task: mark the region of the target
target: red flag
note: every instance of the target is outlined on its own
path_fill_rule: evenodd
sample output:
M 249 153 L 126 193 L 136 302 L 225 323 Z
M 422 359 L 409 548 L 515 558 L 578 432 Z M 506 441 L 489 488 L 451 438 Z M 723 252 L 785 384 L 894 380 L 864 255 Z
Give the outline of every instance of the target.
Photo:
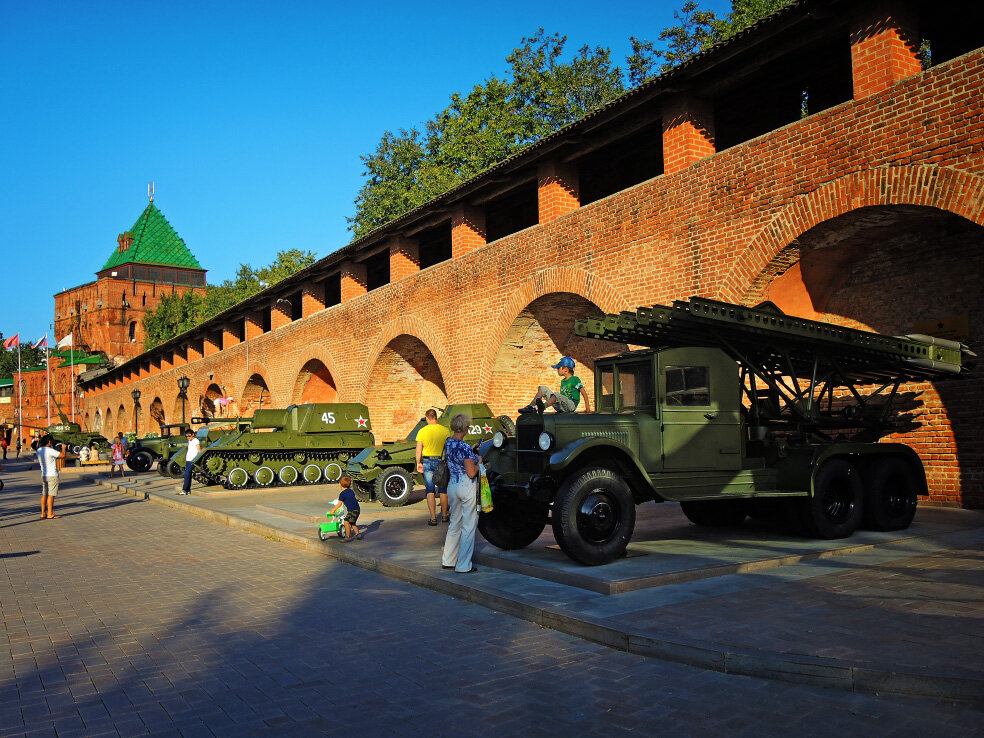
M 15 334 L 15 335 L 5 341 L 3 345 L 5 349 L 13 348 L 17 346 L 19 342 L 19 334 Z

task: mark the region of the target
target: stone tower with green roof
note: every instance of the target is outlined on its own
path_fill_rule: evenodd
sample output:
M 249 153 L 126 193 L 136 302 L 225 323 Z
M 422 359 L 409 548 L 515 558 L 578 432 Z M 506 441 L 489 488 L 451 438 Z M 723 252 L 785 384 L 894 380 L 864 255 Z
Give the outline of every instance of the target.
M 75 336 L 75 346 L 93 352 L 103 352 L 108 359 L 118 364 L 143 352 L 143 317 L 157 307 L 163 295 L 188 291 L 203 292 L 206 284 L 206 271 L 155 204 L 152 198 L 131 228 L 117 236 L 117 246 L 96 274 L 97 280 L 55 294 L 55 334 L 58 341 L 70 332 Z

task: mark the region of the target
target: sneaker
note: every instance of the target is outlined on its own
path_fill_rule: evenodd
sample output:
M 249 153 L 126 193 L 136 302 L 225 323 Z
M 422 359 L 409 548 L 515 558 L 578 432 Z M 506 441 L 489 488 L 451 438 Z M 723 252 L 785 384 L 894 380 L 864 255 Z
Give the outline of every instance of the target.
M 189 495 L 190 493 L 186 491 L 180 491 L 176 494 L 181 495 Z
M 442 563 L 442 569 L 445 570 L 453 570 L 456 568 L 453 566 L 443 565 Z
M 519 409 L 517 413 L 524 414 L 531 414 L 536 412 L 536 406 L 532 403 L 528 405 Z

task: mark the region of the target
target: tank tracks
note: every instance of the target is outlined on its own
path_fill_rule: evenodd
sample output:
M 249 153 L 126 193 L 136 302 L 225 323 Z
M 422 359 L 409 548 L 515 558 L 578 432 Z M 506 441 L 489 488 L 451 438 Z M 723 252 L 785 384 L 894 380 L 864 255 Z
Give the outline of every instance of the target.
M 325 479 L 324 468 L 334 461 L 339 468 L 335 482 L 344 473 L 346 462 L 358 452 L 352 449 L 285 449 L 271 452 L 252 450 L 207 451 L 196 461 L 192 474 L 194 479 L 205 485 L 221 485 L 228 489 L 242 489 L 256 487 L 268 488 L 321 483 Z M 255 471 L 261 467 L 281 469 L 289 463 L 298 471 L 297 478 L 285 483 L 278 472 L 274 472 L 270 482 L 263 484 L 256 482 Z M 229 473 L 238 468 L 243 469 L 247 476 L 246 482 L 236 485 L 229 480 Z M 310 480 L 305 477 L 304 471 L 311 463 L 321 468 L 317 479 Z M 253 467 L 253 472 L 248 471 L 247 467 Z

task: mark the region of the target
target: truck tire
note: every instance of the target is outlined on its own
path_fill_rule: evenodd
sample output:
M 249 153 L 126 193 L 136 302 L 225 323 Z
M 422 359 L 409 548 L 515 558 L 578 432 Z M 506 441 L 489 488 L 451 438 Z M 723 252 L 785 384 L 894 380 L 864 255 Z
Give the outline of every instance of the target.
M 856 529 L 861 519 L 863 504 L 863 486 L 857 469 L 846 460 L 835 458 L 827 461 L 820 467 L 814 479 L 814 492 L 812 496 L 799 500 L 801 521 L 807 533 L 817 538 L 828 539 L 844 538 L 850 536 Z
M 397 507 L 406 505 L 414 488 L 414 481 L 411 473 L 401 467 L 395 466 L 384 470 L 375 481 L 375 491 L 376 499 L 387 507 Z
M 166 463 L 166 475 L 171 478 L 179 478 L 183 476 L 184 472 L 184 468 L 178 461 L 171 460 Z
M 915 514 L 918 501 L 917 497 L 921 490 L 917 476 L 910 465 L 904 459 L 890 456 L 873 462 L 866 472 L 864 482 L 864 507 L 862 519 L 862 526 L 868 529 L 879 531 L 903 530 L 909 527 Z
M 499 415 L 497 420 L 506 434 L 509 436 L 515 437 L 516 433 L 516 429 L 515 422 L 509 416 L 503 415 Z
M 555 537 L 562 550 L 572 559 L 586 565 L 599 565 L 609 563 L 623 555 L 633 532 L 635 520 L 635 504 L 630 490 L 621 476 L 606 468 L 588 468 L 568 479 L 560 488 L 553 504 L 552 525 Z
M 150 452 L 143 449 L 138 449 L 127 456 L 126 462 L 128 467 L 135 472 L 145 472 L 149 470 L 153 464 L 154 459 Z
M 724 500 L 707 500 L 685 501 L 679 503 L 684 514 L 693 524 L 710 527 L 737 527 L 744 521 L 748 513 L 748 501 L 743 499 L 726 499 Z
M 370 502 L 372 499 L 372 495 L 373 485 L 370 483 L 366 483 L 355 480 L 354 479 L 352 488 L 358 502 Z
M 549 509 L 549 504 L 520 499 L 511 495 L 497 495 L 493 493 L 493 511 L 489 513 L 479 513 L 478 530 L 488 542 L 501 549 L 512 550 L 524 548 L 539 538 L 546 525 Z

